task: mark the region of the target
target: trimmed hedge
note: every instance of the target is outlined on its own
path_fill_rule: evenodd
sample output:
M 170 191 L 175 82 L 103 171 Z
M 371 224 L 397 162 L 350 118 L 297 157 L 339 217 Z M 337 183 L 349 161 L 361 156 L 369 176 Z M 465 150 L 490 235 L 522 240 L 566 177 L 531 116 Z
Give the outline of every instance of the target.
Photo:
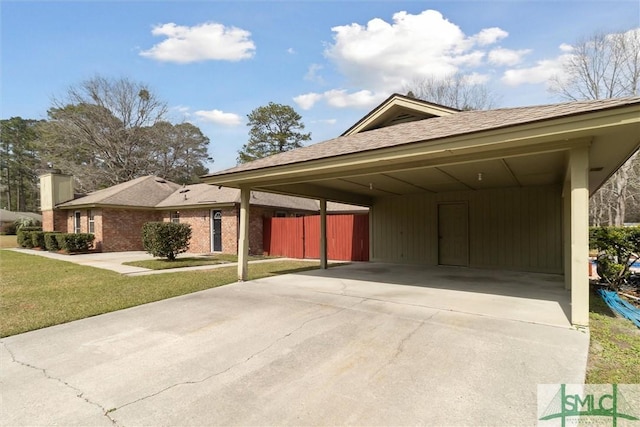
M 40 248 L 44 249 L 45 247 L 45 239 L 44 234 L 46 234 L 42 231 L 32 231 L 30 232 L 31 236 L 32 246 L 35 248 Z
M 93 244 L 95 237 L 93 234 L 83 233 L 54 233 L 58 248 L 71 253 L 86 252 L 93 248 Z
M 60 248 L 58 244 L 56 236 L 62 233 L 59 232 L 44 232 L 45 247 L 47 251 L 52 251 L 54 252 L 59 250 Z
M 63 250 L 71 253 L 82 252 L 86 252 L 93 248 L 93 244 L 95 237 L 93 234 L 81 233 L 77 234 L 73 233 L 47 232 L 43 232 L 40 227 L 23 227 L 18 232 L 17 242 L 20 247 L 27 248 L 32 248 L 37 247 L 51 251 Z
M 148 222 L 143 225 L 142 230 L 142 238 L 144 250 L 156 257 L 161 257 L 166 258 L 171 261 L 175 260 L 176 255 L 187 251 L 189 247 L 189 242 L 191 238 L 192 232 L 190 225 L 186 224 L 167 222 Z
M 18 246 L 25 248 L 33 248 L 34 246 L 32 237 L 31 232 L 42 232 L 42 227 L 20 227 L 17 233 L 17 242 Z

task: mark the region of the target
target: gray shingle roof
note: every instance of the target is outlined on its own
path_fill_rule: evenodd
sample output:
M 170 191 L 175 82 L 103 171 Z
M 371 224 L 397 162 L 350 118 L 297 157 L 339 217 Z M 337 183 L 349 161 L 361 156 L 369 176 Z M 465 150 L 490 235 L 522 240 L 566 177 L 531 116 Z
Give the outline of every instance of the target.
M 124 206 L 147 207 L 154 207 L 181 187 L 179 185 L 154 176 L 145 176 L 129 181 L 115 185 L 111 187 L 93 192 L 85 196 L 59 205 L 62 208 L 84 205 L 101 205 Z
M 416 142 L 430 141 L 454 136 L 467 134 L 566 117 L 636 104 L 640 104 L 640 97 L 583 101 L 528 107 L 506 108 L 502 109 L 460 112 L 447 116 L 399 124 L 343 137 L 339 137 L 305 147 L 278 154 L 207 175 L 209 177 L 327 158 L 408 144 Z
M 196 184 L 184 186 L 153 176 L 145 176 L 102 190 L 96 191 L 86 196 L 58 205 L 62 208 L 70 208 L 87 205 L 128 207 L 137 208 L 195 208 L 203 206 L 240 203 L 240 190 L 227 187 L 221 187 L 204 184 Z M 298 210 L 308 212 L 315 212 L 319 210 L 318 200 L 271 193 L 251 191 L 250 205 Z M 346 205 L 330 204 L 328 211 L 349 210 L 363 210 L 358 208 L 349 209 Z
M 16 212 L 3 209 L 0 209 L 0 222 L 14 222 L 22 218 L 31 218 L 37 220 L 41 222 L 42 220 L 42 215 L 36 213 L 26 212 Z

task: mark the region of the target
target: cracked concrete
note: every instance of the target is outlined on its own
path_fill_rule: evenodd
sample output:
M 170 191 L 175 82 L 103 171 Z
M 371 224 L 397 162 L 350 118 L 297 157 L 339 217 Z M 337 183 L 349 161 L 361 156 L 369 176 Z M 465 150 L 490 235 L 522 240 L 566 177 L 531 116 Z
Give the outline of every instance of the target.
M 583 382 L 589 335 L 569 327 L 563 318 L 564 290 L 542 276 L 532 275 L 497 286 L 485 277 L 475 284 L 449 278 L 429 283 L 440 275 L 466 275 L 468 270 L 423 270 L 409 267 L 391 266 L 362 264 L 258 280 L 209 290 L 3 339 L 0 348 L 2 409 L 0 416 L 1 425 L 329 425 L 387 425 L 534 424 L 536 419 L 536 388 L 539 383 Z

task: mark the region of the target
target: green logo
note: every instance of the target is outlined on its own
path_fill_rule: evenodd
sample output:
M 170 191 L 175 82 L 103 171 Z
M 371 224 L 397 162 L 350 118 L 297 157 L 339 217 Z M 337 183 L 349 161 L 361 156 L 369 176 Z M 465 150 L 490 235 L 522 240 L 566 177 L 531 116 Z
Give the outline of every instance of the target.
M 607 417 L 611 419 L 612 426 L 617 426 L 618 420 L 621 419 L 638 422 L 639 418 L 629 413 L 632 407 L 627 401 L 622 393 L 619 389 L 617 384 L 607 385 L 608 386 L 599 385 L 595 386 L 585 385 L 581 393 L 568 393 L 566 384 L 561 384 L 559 389 L 546 407 L 538 421 L 547 421 L 557 419 L 561 420 L 561 426 L 565 427 L 567 418 L 574 417 Z

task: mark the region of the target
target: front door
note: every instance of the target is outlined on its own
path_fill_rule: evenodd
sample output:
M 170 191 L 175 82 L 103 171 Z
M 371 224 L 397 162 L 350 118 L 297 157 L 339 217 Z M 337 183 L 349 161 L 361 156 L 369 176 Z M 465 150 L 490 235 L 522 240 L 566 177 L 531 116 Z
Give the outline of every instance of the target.
M 221 226 L 221 222 L 222 216 L 220 210 L 211 210 L 211 252 L 222 252 Z
M 464 266 L 469 266 L 468 207 L 466 203 L 447 203 L 438 205 L 438 262 L 441 265 Z

